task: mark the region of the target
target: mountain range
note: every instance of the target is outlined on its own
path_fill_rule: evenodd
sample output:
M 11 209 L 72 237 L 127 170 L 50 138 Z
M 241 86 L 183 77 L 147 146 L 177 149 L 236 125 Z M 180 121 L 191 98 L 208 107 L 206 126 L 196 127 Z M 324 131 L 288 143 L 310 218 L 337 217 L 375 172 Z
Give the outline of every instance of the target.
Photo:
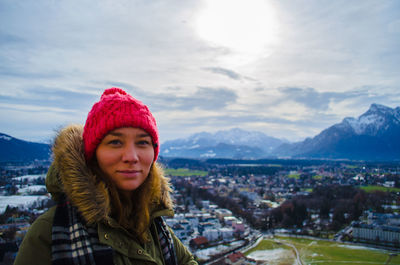
M 50 157 L 50 145 L 46 144 L 31 142 L 26 141 L 15 138 L 6 134 L 0 133 L 0 162 L 28 162 L 36 160 L 48 160 Z
M 366 112 L 357 118 L 347 117 L 341 123 L 335 124 L 313 137 L 299 142 L 291 143 L 285 140 L 272 137 L 261 132 L 244 130 L 237 128 L 221 131 L 214 133 L 202 132 L 191 135 L 187 138 L 168 141 L 161 144 L 160 156 L 202 159 L 211 158 L 253 159 L 270 158 L 293 158 L 371 160 L 383 160 L 387 161 L 400 160 L 400 107 L 393 108 L 373 103 Z M 30 142 L 17 139 L 5 134 L 0 133 L 0 162 L 23 162 L 48 159 L 50 155 L 50 145 Z
M 197 133 L 186 139 L 179 139 L 165 142 L 161 147 L 161 155 L 169 157 L 207 158 L 214 157 L 252 159 L 271 157 L 286 158 L 317 158 L 363 160 L 400 160 L 400 107 L 393 109 L 384 105 L 372 104 L 367 112 L 357 118 L 347 117 L 343 121 L 324 130 L 313 138 L 308 138 L 303 141 L 292 143 L 268 136 L 260 132 L 248 132 L 237 128 L 227 131 L 220 131 L 214 134 L 206 133 Z
M 221 157 L 226 158 L 236 158 L 240 159 L 244 158 L 251 159 L 263 157 L 267 154 L 271 153 L 274 149 L 285 142 L 284 140 L 268 136 L 263 133 L 254 131 L 247 131 L 237 128 L 229 130 L 219 131 L 213 134 L 206 132 L 197 133 L 185 139 L 178 139 L 170 141 L 167 141 L 161 145 L 161 155 L 168 157 L 207 158 Z

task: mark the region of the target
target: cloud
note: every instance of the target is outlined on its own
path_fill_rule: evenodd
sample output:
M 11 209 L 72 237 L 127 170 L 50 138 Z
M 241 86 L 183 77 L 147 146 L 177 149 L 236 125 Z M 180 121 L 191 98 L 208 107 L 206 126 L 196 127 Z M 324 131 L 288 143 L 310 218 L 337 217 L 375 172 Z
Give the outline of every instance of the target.
M 166 94 L 152 94 L 149 100 L 157 103 L 153 105 L 157 111 L 178 110 L 182 111 L 197 110 L 208 110 L 206 111 L 220 110 L 224 109 L 227 105 L 235 103 L 238 97 L 236 93 L 232 90 L 225 88 L 200 87 L 193 93 L 185 95 L 173 94 L 170 93 Z
M 33 69 L 15 69 L 15 67 L 9 66 L 8 67 L 4 66 L 0 66 L 0 76 L 7 77 L 14 77 L 26 79 L 46 79 L 59 78 L 63 77 L 63 74 L 59 72 L 55 71 L 51 71 L 47 72 L 36 71 Z
M 21 44 L 26 44 L 26 40 L 23 38 L 14 34 L 5 33 L 0 31 L 0 46 L 12 45 Z
M 198 87 L 192 92 L 188 93 L 188 88 L 184 94 L 185 89 L 181 87 L 167 87 L 161 92 L 146 90 L 138 86 L 136 86 L 126 82 L 105 81 L 108 87 L 115 86 L 125 89 L 130 94 L 150 106 L 151 111 L 162 111 L 160 112 L 180 110 L 178 111 L 201 110 L 211 111 L 224 109 L 226 107 L 230 104 L 235 104 L 238 98 L 237 94 L 234 90 L 222 87 L 221 88 L 205 87 Z
M 366 97 L 369 93 L 365 91 L 359 91 L 333 92 L 318 92 L 316 89 L 308 87 L 307 88 L 293 87 L 286 87 L 284 88 L 279 88 L 279 90 L 283 95 L 282 100 L 292 100 L 301 104 L 309 108 L 323 111 L 329 109 L 331 102 L 338 102 L 352 98 Z
M 67 114 L 76 112 L 75 111 L 75 110 L 70 109 L 66 109 L 54 107 L 50 107 L 34 105 L 20 104 L 14 104 L 0 103 L 0 109 L 10 110 L 24 112 L 39 112 L 43 113 L 47 112 L 56 113 L 63 113 Z
M 47 109 L 51 111 L 55 111 L 59 112 L 63 110 L 67 113 L 73 111 L 85 111 L 97 100 L 99 96 L 89 93 L 83 89 L 78 89 L 74 91 L 63 89 L 59 87 L 29 86 L 29 87 L 10 92 L 5 91 L 0 93 L 0 102 L 3 106 L 7 105 L 11 109 L 13 104 L 16 110 L 22 110 L 21 106 L 25 105 L 30 107 L 30 109 L 38 111 Z M 38 106 L 35 109 L 34 106 Z
M 204 68 L 204 70 L 210 71 L 210 72 L 218 74 L 229 77 L 230 78 L 235 80 L 239 80 L 242 79 L 241 75 L 231 70 L 219 67 L 206 67 L 208 68 Z

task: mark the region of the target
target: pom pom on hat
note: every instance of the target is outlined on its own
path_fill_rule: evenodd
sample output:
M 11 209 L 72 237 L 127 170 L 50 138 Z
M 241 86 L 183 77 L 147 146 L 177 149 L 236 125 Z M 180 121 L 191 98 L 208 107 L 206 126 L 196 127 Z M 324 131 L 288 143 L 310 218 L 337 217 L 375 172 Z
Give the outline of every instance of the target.
M 142 129 L 149 133 L 152 139 L 154 150 L 154 161 L 156 161 L 159 153 L 159 141 L 156 121 L 147 106 L 127 93 L 123 89 L 113 87 L 105 90 L 98 102 L 94 104 L 88 115 L 84 128 L 83 135 L 84 149 L 86 161 L 91 160 L 97 147 L 107 133 L 115 129 L 123 127 L 134 127 Z

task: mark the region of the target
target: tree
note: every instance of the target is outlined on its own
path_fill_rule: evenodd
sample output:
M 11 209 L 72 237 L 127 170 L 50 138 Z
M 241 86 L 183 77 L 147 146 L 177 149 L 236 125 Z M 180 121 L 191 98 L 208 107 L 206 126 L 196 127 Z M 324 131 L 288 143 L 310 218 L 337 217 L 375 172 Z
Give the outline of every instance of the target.
M 10 228 L 4 231 L 2 237 L 5 241 L 12 241 L 16 238 L 15 237 L 17 230 L 15 227 L 10 227 Z

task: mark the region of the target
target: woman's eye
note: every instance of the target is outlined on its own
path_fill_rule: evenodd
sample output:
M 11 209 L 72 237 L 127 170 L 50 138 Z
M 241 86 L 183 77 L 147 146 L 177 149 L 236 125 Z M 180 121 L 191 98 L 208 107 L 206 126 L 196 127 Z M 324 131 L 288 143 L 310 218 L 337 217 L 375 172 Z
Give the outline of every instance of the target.
M 150 145 L 150 142 L 146 140 L 142 140 L 138 142 L 138 144 L 143 146 Z
M 108 144 L 113 145 L 119 145 L 123 143 L 119 140 L 110 140 L 108 143 Z

